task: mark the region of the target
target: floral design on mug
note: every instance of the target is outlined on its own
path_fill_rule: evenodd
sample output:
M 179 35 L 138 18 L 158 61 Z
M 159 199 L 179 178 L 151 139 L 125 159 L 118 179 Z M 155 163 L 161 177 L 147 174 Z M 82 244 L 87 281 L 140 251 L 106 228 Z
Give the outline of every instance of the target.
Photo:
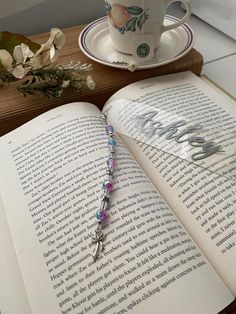
M 137 28 L 141 31 L 142 27 L 145 22 L 149 17 L 149 14 L 147 14 L 147 10 L 142 9 L 141 7 L 135 6 L 131 6 L 127 7 L 120 4 L 115 4 L 111 6 L 109 2 L 105 0 L 105 7 L 106 13 L 113 27 L 117 29 L 121 34 L 123 34 L 128 31 L 130 31 L 135 32 Z

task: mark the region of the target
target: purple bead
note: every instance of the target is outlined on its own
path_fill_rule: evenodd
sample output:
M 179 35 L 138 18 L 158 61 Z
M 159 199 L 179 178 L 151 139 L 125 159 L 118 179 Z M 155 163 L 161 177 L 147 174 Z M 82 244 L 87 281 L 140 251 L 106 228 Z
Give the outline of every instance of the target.
M 108 168 L 112 170 L 114 170 L 114 169 L 116 166 L 116 160 L 114 159 L 115 158 L 109 157 L 107 161 Z
M 112 125 L 108 124 L 106 127 L 106 130 L 107 134 L 112 134 L 114 131 L 114 129 Z
M 102 222 L 106 222 L 107 218 L 108 220 L 108 215 L 106 211 L 104 210 L 98 210 L 96 213 L 96 217 L 98 221 Z
M 103 189 L 106 191 L 111 192 L 113 189 L 113 183 L 111 181 L 107 180 L 106 179 L 103 183 Z

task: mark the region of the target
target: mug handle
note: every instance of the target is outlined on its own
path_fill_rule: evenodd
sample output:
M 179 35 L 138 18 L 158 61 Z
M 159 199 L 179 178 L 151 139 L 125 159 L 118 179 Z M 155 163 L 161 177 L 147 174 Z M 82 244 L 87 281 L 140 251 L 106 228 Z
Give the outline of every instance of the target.
M 181 25 L 187 21 L 191 14 L 191 6 L 188 0 L 180 0 L 184 5 L 186 9 L 186 12 L 184 16 L 178 21 L 172 24 L 168 25 L 167 26 L 163 25 L 162 33 L 169 30 L 176 28 Z M 173 3 L 179 0 L 165 0 L 166 8 L 172 4 Z

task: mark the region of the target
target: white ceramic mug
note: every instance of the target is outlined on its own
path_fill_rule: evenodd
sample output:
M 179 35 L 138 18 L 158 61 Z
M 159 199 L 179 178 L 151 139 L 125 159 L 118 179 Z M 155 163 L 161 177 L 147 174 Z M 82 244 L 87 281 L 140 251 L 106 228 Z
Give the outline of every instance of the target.
M 186 9 L 186 12 L 182 19 L 170 25 L 163 25 L 166 11 L 168 6 L 177 1 L 178 0 L 105 0 L 105 7 L 108 18 L 109 29 L 113 47 L 120 52 L 133 55 L 135 60 L 144 61 L 148 60 L 153 57 L 155 49 L 159 47 L 161 34 L 166 31 L 173 29 L 185 23 L 190 16 L 191 12 L 190 3 L 186 0 L 180 0 L 184 5 Z

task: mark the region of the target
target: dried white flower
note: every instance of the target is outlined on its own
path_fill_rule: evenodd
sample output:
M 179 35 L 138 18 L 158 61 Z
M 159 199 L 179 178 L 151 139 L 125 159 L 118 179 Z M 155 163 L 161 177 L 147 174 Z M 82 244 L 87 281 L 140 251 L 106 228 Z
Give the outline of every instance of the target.
M 15 77 L 20 79 L 24 77 L 30 70 L 32 68 L 31 65 L 27 64 L 27 61 L 33 57 L 35 55 L 34 54 L 29 48 L 26 44 L 23 43 L 20 45 L 15 46 L 15 47 L 13 51 L 13 56 L 16 62 L 16 64 L 13 68 L 11 72 Z
M 127 64 L 127 67 L 129 71 L 134 72 L 137 68 L 137 64 L 132 62 L 131 62 Z
M 56 28 L 52 28 L 50 32 L 50 37 L 48 41 L 49 42 L 57 49 L 61 49 L 65 44 L 65 36 L 64 34 L 60 29 Z
M 17 90 L 23 92 L 25 96 L 26 94 L 33 95 L 38 93 L 42 93 L 48 97 L 59 97 L 62 93 L 64 89 L 70 87 L 78 92 L 88 90 L 92 90 L 96 87 L 92 77 L 88 73 L 92 70 L 91 65 L 78 62 L 74 64 L 72 62 L 68 64 L 56 66 L 52 65 L 57 59 L 59 55 L 59 50 L 65 45 L 65 37 L 62 31 L 56 28 L 52 28 L 50 34 L 50 38 L 44 43 L 43 43 L 35 54 L 31 51 L 29 46 L 23 43 L 14 47 L 12 55 L 6 50 L 0 48 L 0 86 L 5 82 L 15 81 L 16 79 L 22 79 L 26 74 L 29 78 L 17 87 Z M 45 80 L 45 84 L 41 82 Z
M 90 90 L 94 90 L 95 88 L 95 83 L 91 75 L 88 75 L 86 80 L 86 84 L 87 86 Z
M 27 60 L 28 59 L 32 58 L 34 55 L 34 54 L 29 48 L 27 44 L 21 43 L 21 45 L 16 45 L 13 51 L 13 56 L 17 64 L 22 63 L 24 64 Z
M 59 54 L 58 50 L 62 48 L 64 46 L 65 42 L 65 37 L 64 33 L 60 30 L 56 28 L 52 28 L 50 32 L 50 37 L 47 42 L 42 44 L 38 51 L 35 54 L 31 64 L 34 68 L 38 68 L 46 66 L 48 66 L 52 63 L 53 63 L 58 59 L 59 55 Z
M 13 59 L 11 55 L 8 51 L 4 49 L 0 49 L 0 61 L 2 65 L 7 71 L 11 71 L 12 69 L 12 67 Z
M 70 86 L 70 80 L 64 80 L 62 83 L 61 87 L 64 88 L 66 88 Z
M 24 67 L 23 65 L 17 65 L 15 66 L 14 66 L 11 72 L 16 78 L 20 79 L 24 77 L 31 69 L 31 67 L 27 66 Z
M 4 49 L 0 50 L 0 59 L 1 63 L 5 69 L 17 78 L 21 79 L 22 78 L 29 72 L 31 68 L 27 63 L 27 59 L 32 57 L 33 56 L 33 52 L 31 51 L 27 45 L 23 44 L 19 45 L 18 45 L 14 48 L 13 55 L 14 59 L 16 63 L 14 66 L 13 61 L 13 59 L 9 52 L 5 50 Z

